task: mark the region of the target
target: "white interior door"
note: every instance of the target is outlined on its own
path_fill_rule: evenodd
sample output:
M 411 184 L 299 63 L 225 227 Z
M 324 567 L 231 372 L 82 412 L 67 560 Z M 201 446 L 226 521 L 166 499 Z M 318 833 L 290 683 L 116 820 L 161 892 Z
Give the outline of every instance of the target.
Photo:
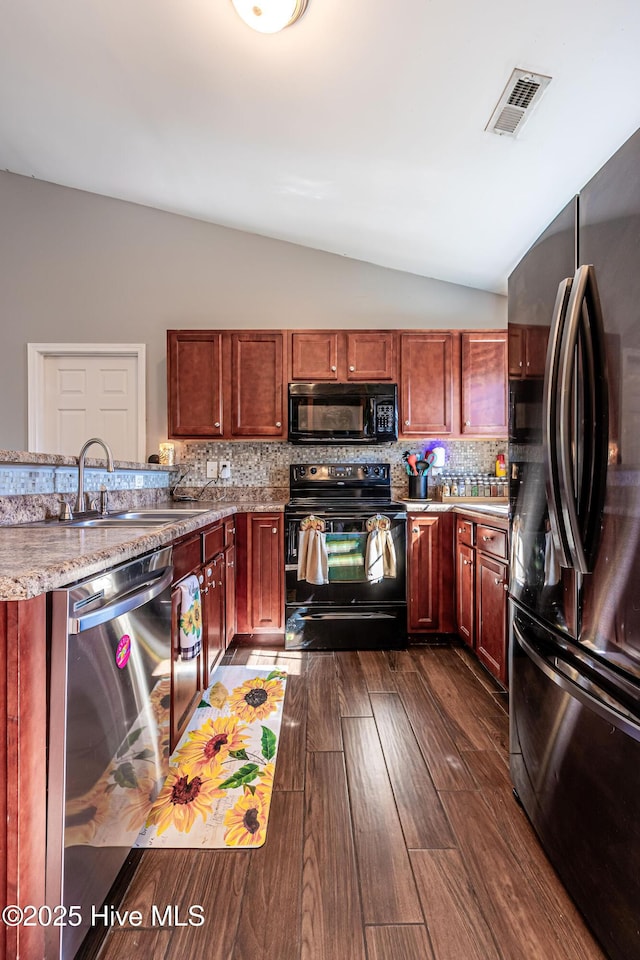
M 30 415 L 29 448 L 33 451 L 77 456 L 82 445 L 88 438 L 98 436 L 109 444 L 116 459 L 137 462 L 145 461 L 144 410 L 144 345 L 84 345 L 41 345 L 30 344 L 29 401 Z

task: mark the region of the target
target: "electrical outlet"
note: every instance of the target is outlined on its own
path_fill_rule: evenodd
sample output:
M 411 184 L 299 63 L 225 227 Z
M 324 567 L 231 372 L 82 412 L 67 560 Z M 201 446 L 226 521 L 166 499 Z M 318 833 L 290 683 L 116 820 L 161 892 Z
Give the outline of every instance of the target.
M 230 461 L 225 461 L 221 460 L 219 464 L 219 475 L 221 479 L 229 479 L 231 476 L 231 465 Z
M 213 460 L 206 460 L 206 478 L 214 480 L 218 479 L 218 462 Z
M 134 474 L 134 488 L 143 488 L 144 484 L 144 476 L 141 474 Z

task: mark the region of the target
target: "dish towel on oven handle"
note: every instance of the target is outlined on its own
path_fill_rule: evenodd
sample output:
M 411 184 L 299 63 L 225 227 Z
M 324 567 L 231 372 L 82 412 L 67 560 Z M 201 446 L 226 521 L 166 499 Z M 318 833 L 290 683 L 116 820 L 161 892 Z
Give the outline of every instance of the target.
M 378 527 L 369 533 L 366 550 L 366 572 L 367 580 L 371 582 L 378 582 L 384 578 L 395 578 L 397 574 L 396 555 L 391 530 Z
M 298 542 L 298 556 L 297 579 L 306 581 L 316 585 L 328 584 L 328 559 L 326 543 L 326 534 L 320 530 L 312 527 L 299 531 Z
M 202 640 L 201 596 L 198 580 L 195 575 L 190 575 L 180 582 L 181 600 L 179 619 L 179 635 L 180 655 L 182 660 L 194 659 L 201 652 Z

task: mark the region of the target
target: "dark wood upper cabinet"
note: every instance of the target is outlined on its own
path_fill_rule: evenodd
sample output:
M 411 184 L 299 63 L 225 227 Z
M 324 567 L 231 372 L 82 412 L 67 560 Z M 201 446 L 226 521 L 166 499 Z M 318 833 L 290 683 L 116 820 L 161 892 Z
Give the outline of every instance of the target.
M 338 381 L 338 345 L 339 333 L 331 331 L 321 332 L 295 331 L 291 334 L 291 376 L 293 380 L 308 381 Z
M 507 351 L 507 331 L 462 333 L 461 408 L 461 435 L 466 436 L 506 436 L 508 427 Z
M 222 333 L 210 331 L 169 330 L 167 337 L 168 436 L 172 438 L 219 438 L 223 436 L 223 419 L 222 398 L 223 390 L 222 367 Z
M 508 371 L 510 379 L 527 378 L 537 378 L 541 380 L 544 376 L 549 328 L 542 326 L 527 326 L 510 324 L 508 332 L 508 344 L 509 350 Z
M 395 381 L 397 377 L 397 334 L 390 332 L 361 332 L 355 331 L 346 333 L 346 380 L 371 382 L 384 381 Z
M 231 353 L 231 376 L 230 391 L 229 432 L 231 437 L 282 437 L 286 435 L 285 426 L 284 337 L 282 332 L 234 332 L 230 333 Z
M 338 382 L 353 381 L 374 382 L 395 381 L 397 377 L 397 333 L 393 331 L 311 331 L 291 331 L 291 379 L 295 381 L 334 381 Z
M 458 336 L 447 332 L 436 333 L 417 332 L 401 334 L 400 425 L 400 433 L 405 436 L 416 436 L 451 435 L 454 430 L 453 412 L 454 408 L 454 346 L 459 344 Z

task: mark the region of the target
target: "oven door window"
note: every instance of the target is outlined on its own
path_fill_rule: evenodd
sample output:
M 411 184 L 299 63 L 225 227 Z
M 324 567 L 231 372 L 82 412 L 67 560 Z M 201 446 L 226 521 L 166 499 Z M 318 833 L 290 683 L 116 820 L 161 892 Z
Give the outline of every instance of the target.
M 373 600 L 400 601 L 405 600 L 405 572 L 406 520 L 390 519 L 390 528 L 395 556 L 395 575 L 374 582 L 367 577 L 367 550 L 370 534 L 366 526 L 368 518 L 325 518 L 328 584 L 317 585 L 297 578 L 297 550 L 299 521 L 291 521 L 288 539 L 289 551 L 286 579 L 287 603 L 300 602 L 308 603 L 319 602 L 353 603 Z

